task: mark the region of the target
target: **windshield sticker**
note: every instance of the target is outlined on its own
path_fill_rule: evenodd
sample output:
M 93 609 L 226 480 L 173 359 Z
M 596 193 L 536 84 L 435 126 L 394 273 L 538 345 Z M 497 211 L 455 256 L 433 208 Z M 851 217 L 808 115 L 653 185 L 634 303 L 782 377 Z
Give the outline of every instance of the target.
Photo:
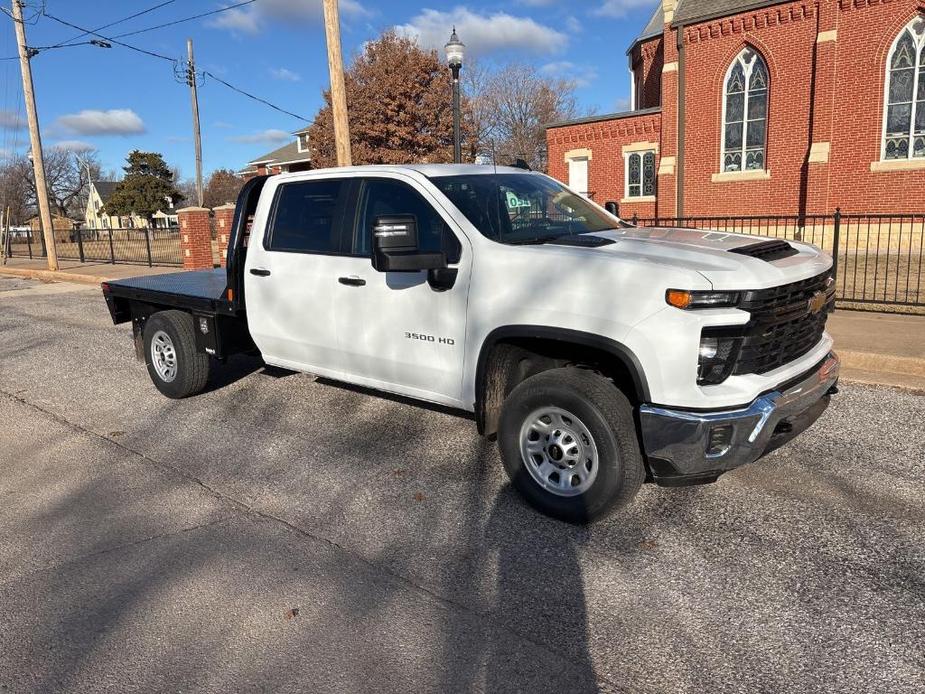
M 514 192 L 507 192 L 506 194 L 507 204 L 510 209 L 521 208 L 527 208 L 531 207 L 531 200 L 520 199 Z

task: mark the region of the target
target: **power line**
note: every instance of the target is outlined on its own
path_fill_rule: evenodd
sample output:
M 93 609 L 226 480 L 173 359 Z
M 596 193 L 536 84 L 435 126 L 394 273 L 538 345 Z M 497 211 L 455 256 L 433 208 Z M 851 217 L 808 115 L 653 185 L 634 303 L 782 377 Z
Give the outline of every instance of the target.
M 116 35 L 115 38 L 121 38 L 135 35 L 167 27 L 205 17 L 221 13 L 254 3 L 258 0 L 245 0 L 236 4 L 184 18 L 150 27 Z
M 89 30 L 45 12 L 45 16 L 52 20 L 80 31 L 85 31 L 84 35 L 91 34 L 105 41 L 157 58 L 176 63 L 176 59 L 128 44 L 113 38 L 105 36 L 93 30 Z M 210 72 L 204 70 L 202 74 L 211 78 L 236 92 L 286 115 L 296 118 L 304 122 L 308 120 L 304 117 L 286 110 L 264 99 L 233 85 Z
M 309 120 L 304 117 L 281 108 L 264 99 L 247 92 L 233 85 L 218 77 L 212 73 L 207 71 L 203 71 L 204 75 L 213 79 L 233 90 L 247 97 L 263 104 L 277 111 L 303 121 Z
M 81 30 L 83 33 L 48 48 L 58 48 L 70 44 L 74 41 L 88 35 L 93 34 L 98 31 L 114 26 L 159 9 L 176 1 L 177 0 L 165 0 L 165 1 L 146 9 L 124 18 L 99 27 L 93 30 Z M 43 4 L 42 13 L 48 16 L 45 12 L 44 2 Z
M 161 54 L 134 46 L 100 34 L 94 30 L 87 30 L 79 26 L 50 14 L 46 12 L 45 16 L 52 20 L 80 31 L 84 31 L 84 35 L 92 35 L 104 40 L 140 53 L 171 62 L 177 62 L 174 58 Z

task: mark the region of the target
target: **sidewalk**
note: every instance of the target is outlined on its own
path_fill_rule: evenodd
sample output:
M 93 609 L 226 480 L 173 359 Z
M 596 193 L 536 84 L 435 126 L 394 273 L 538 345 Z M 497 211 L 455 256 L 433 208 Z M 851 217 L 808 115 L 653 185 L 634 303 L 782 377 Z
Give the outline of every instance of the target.
M 28 259 L 24 258 L 8 258 L 5 265 L 0 265 L 0 275 L 10 276 L 50 281 L 62 281 L 89 284 L 98 284 L 103 281 L 143 275 L 162 274 L 180 272 L 182 268 L 173 266 L 169 267 L 126 264 L 114 264 L 99 262 L 82 263 L 71 260 L 59 260 L 59 272 L 52 272 L 47 269 L 47 262 L 45 258 Z
M 836 350 L 843 362 L 842 379 L 851 381 L 899 387 L 925 393 L 925 315 L 907 315 L 845 310 L 841 309 L 830 316 L 827 327 L 835 340 Z M 179 272 L 182 268 L 100 263 L 80 263 L 76 261 L 59 261 L 60 270 L 56 273 L 49 272 L 44 258 L 32 260 L 15 258 L 0 267 L 0 275 L 31 278 L 46 281 L 61 281 L 97 284 L 103 281 L 135 276 Z
M 826 326 L 835 341 L 835 349 L 843 362 L 842 378 L 846 381 L 851 381 L 901 387 L 925 393 L 925 315 L 892 314 L 847 310 L 841 309 L 831 315 Z

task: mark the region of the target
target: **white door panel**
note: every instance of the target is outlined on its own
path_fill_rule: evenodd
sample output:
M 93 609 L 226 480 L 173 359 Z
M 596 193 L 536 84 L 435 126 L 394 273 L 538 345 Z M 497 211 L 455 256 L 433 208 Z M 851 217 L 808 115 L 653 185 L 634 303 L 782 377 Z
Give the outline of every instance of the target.
M 336 337 L 334 297 L 341 257 L 316 251 L 331 251 L 339 234 L 336 222 L 342 199 L 338 181 L 281 183 L 276 194 L 275 210 L 261 218 L 269 232 L 269 240 L 258 238 L 249 246 L 245 270 L 245 290 L 249 331 L 268 363 L 338 376 L 343 368 Z
M 352 267 L 348 274 L 364 279 L 367 283 L 360 287 L 339 285 L 337 293 L 337 329 L 346 378 L 408 394 L 417 391 L 443 397 L 428 398 L 458 400 L 461 386 L 461 369 L 464 357 L 466 300 L 468 289 L 468 270 L 461 270 L 452 289 L 437 292 L 428 285 L 426 272 L 392 273 L 376 272 L 367 258 L 351 258 Z
M 346 379 L 426 399 L 457 404 L 461 392 L 471 251 L 461 234 L 454 234 L 447 218 L 438 210 L 430 193 L 407 182 L 389 177 L 367 177 L 359 190 L 355 245 L 356 257 L 343 259 L 351 268 L 344 274 L 365 280 L 364 286 L 338 286 L 335 300 L 337 332 Z M 379 272 L 373 268 L 370 258 L 371 229 L 377 216 L 414 215 L 418 232 L 418 249 L 429 252 L 443 251 L 458 274 L 452 288 L 440 292 L 429 285 L 427 272 Z

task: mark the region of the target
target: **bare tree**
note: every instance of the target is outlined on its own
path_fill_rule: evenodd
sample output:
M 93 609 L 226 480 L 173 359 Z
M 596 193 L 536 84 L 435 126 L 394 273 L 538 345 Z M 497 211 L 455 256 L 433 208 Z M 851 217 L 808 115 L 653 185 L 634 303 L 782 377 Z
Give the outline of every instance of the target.
M 533 66 L 515 63 L 503 66 L 493 71 L 477 66 L 465 83 L 473 129 L 479 133 L 479 152 L 494 150 L 497 163 L 510 163 L 522 158 L 533 169 L 545 171 L 547 166 L 545 128 L 548 123 L 577 117 L 579 110 L 575 96 L 576 83 L 572 80 L 550 77 L 539 74 Z
M 49 201 L 53 212 L 61 215 L 81 217 L 85 208 L 88 191 L 88 175 L 98 181 L 100 174 L 100 165 L 96 151 L 91 151 L 78 154 L 64 149 L 52 148 L 44 152 L 44 158 Z M 1 186 L 5 195 L 9 189 L 11 196 L 17 196 L 27 214 L 36 209 L 36 191 L 32 161 L 25 155 L 20 154 L 8 160 L 0 169 Z M 15 207 L 18 200 L 11 200 L 8 204 Z

